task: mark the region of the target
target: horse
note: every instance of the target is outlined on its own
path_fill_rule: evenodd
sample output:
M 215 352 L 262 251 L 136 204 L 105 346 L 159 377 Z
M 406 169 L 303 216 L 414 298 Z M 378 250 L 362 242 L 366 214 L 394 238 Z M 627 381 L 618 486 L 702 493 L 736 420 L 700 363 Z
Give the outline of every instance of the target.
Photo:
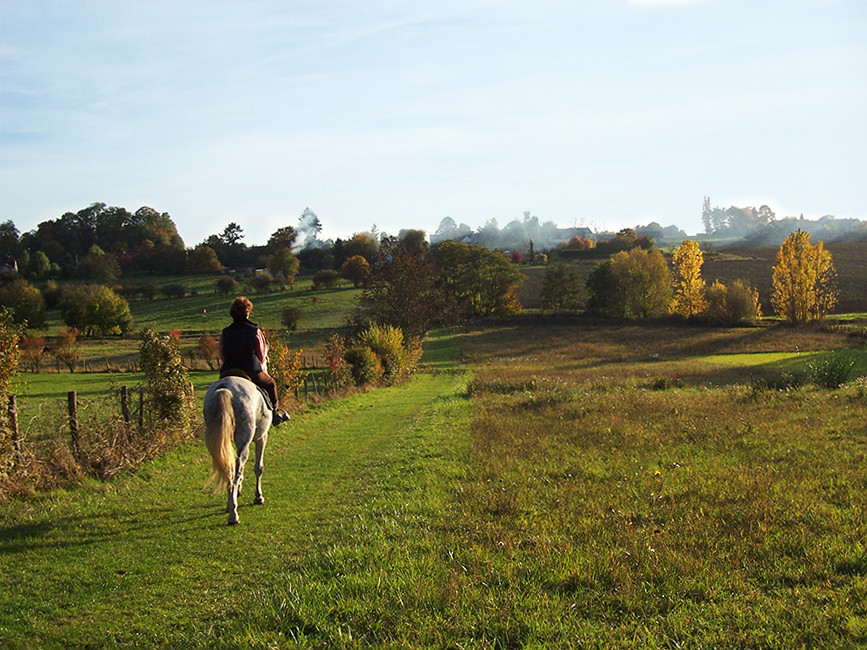
M 264 503 L 261 487 L 264 451 L 273 416 L 272 411 L 258 387 L 251 380 L 238 376 L 226 376 L 210 385 L 204 399 L 203 413 L 206 427 L 205 441 L 212 460 L 212 470 L 206 486 L 213 486 L 215 494 L 227 488 L 228 496 L 226 509 L 229 525 L 239 524 L 237 505 L 243 479 L 244 466 L 248 458 L 251 443 L 255 443 L 255 465 L 256 485 L 254 504 L 259 505 Z

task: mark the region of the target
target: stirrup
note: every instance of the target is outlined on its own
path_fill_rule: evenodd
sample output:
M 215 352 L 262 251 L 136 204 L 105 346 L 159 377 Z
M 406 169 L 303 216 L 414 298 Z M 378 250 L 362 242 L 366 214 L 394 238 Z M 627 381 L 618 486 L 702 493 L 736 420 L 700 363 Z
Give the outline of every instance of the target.
M 273 410 L 272 425 L 277 426 L 284 422 L 290 420 L 290 415 L 281 409 L 278 408 Z

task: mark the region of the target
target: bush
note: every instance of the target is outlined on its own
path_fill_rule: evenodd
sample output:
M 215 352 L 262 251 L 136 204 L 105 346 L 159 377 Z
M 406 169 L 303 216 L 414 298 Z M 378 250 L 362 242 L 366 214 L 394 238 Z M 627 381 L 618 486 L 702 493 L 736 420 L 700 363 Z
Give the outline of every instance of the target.
M 260 274 L 262 275 L 255 275 L 248 280 L 248 283 L 256 293 L 270 293 L 274 291 L 275 287 L 274 279 L 268 275 Z
M 704 320 L 714 323 L 733 325 L 744 324 L 755 324 L 761 316 L 761 309 L 759 301 L 758 291 L 751 287 L 742 280 L 736 280 L 728 287 L 717 280 L 706 290 L 707 307 L 703 315 Z
M 222 276 L 215 281 L 215 290 L 218 295 L 228 295 L 234 293 L 238 284 L 236 280 L 229 276 Z
M 341 278 L 340 274 L 338 271 L 331 269 L 323 269 L 314 274 L 312 290 L 333 289 L 337 287 Z
M 185 428 L 189 423 L 191 414 L 188 390 L 188 374 L 184 365 L 179 343 L 179 333 L 160 334 L 148 329 L 143 332 L 139 353 L 140 364 L 145 376 L 149 406 L 160 421 L 164 420 Z
M 414 370 L 421 354 L 414 358 L 405 344 L 403 333 L 400 328 L 389 325 L 373 324 L 359 336 L 359 343 L 371 349 L 379 359 L 383 370 L 382 381 L 387 385 L 392 385 L 400 382 Z
M 270 349 L 268 355 L 268 371 L 274 378 L 278 386 L 278 397 L 282 399 L 283 392 L 295 393 L 303 384 L 308 374 L 302 367 L 302 357 L 303 349 L 298 349 L 293 352 L 281 338 L 270 338 Z
M 325 384 L 328 390 L 338 390 L 347 386 L 352 378 L 350 368 L 345 359 L 345 342 L 343 338 L 333 333 L 325 344 L 325 358 L 327 365 L 324 375 Z
M 301 317 L 301 311 L 299 308 L 292 306 L 288 306 L 283 309 L 281 313 L 281 320 L 284 326 L 290 331 L 296 331 Z
M 838 352 L 828 355 L 813 363 L 809 363 L 807 367 L 807 376 L 811 382 L 823 388 L 836 389 L 848 382 L 852 375 L 855 363 L 853 358 L 847 354 Z
M 349 364 L 352 377 L 357 386 L 372 385 L 378 383 L 383 374 L 383 369 L 379 358 L 375 352 L 369 347 L 357 343 L 345 351 L 345 360 Z
M 161 289 L 164 296 L 169 299 L 182 298 L 186 295 L 186 288 L 182 284 L 174 283 L 163 285 Z

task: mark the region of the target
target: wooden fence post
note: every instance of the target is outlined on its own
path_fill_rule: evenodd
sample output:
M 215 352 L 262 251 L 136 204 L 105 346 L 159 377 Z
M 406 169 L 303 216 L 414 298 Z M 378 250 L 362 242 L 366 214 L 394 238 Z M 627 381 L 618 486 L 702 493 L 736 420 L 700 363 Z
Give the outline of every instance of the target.
M 13 447 L 17 458 L 22 454 L 22 446 L 18 424 L 17 404 L 16 395 L 9 395 L 8 414 L 10 424 Z
M 123 386 L 120 388 L 121 408 L 123 417 L 126 424 L 130 424 L 131 420 L 131 415 L 129 407 L 128 392 L 127 386 Z
M 68 398 L 69 421 L 73 454 L 77 457 L 80 452 L 80 438 L 79 425 L 77 415 L 77 398 L 76 391 L 68 391 Z
M 138 425 L 140 432 L 144 427 L 144 406 L 145 402 L 144 393 L 145 389 L 142 387 L 139 393 L 139 412 Z

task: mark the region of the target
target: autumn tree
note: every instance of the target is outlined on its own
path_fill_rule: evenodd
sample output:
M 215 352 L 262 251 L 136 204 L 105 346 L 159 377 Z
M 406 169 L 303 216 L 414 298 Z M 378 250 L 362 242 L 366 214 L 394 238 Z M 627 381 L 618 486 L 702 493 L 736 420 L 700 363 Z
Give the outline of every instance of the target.
M 64 364 L 69 369 L 71 373 L 74 373 L 80 359 L 80 346 L 78 342 L 79 331 L 74 327 L 66 327 L 60 331 L 54 339 L 50 352 L 53 357 L 60 363 Z
M 369 281 L 371 273 L 371 267 L 367 260 L 362 255 L 356 255 L 347 259 L 342 265 L 340 270 L 342 277 L 351 281 L 356 288 L 364 285 Z
M 205 362 L 210 370 L 214 370 L 218 367 L 220 362 L 219 357 L 219 346 L 218 341 L 208 333 L 204 333 L 198 338 L 196 350 L 198 354 Z
M 686 240 L 675 250 L 672 256 L 672 261 L 674 280 L 674 298 L 671 309 L 672 313 L 677 314 L 688 319 L 696 316 L 703 312 L 707 307 L 705 296 L 706 285 L 701 276 L 701 268 L 703 261 L 703 255 L 697 242 Z
M 822 241 L 815 245 L 810 244 L 810 235 L 800 229 L 786 238 L 778 251 L 773 269 L 773 286 L 771 298 L 772 306 L 777 314 L 791 323 L 796 324 L 823 318 L 836 304 L 839 293 L 836 280 L 836 272 L 830 252 L 825 249 Z
M 436 267 L 430 254 L 405 250 L 395 241 L 384 241 L 373 269 L 371 279 L 358 301 L 353 320 L 359 330 L 366 329 L 372 322 L 399 327 L 409 341 L 420 340 L 435 321 L 442 319 L 444 313 L 448 312 L 443 294 L 437 285 Z
M 22 365 L 32 372 L 39 373 L 43 363 L 50 350 L 48 346 L 45 338 L 37 333 L 30 335 L 23 335 L 19 341 L 19 345 Z
M 729 325 L 748 325 L 755 324 L 762 315 L 758 291 L 743 280 L 737 280 L 729 285 L 725 285 L 716 279 L 711 286 L 707 288 L 705 295 L 707 306 L 702 316 L 708 322 Z

